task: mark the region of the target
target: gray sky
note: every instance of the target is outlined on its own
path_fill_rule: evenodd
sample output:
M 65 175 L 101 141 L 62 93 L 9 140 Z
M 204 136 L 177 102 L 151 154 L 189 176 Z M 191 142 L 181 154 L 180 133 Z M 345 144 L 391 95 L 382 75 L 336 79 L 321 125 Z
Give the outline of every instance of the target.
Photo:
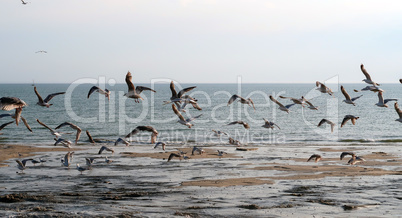
M 281 82 L 290 83 L 323 81 L 338 74 L 341 82 L 360 82 L 364 77 L 359 68 L 362 62 L 374 80 L 379 83 L 396 82 L 402 77 L 402 68 L 400 63 L 402 59 L 402 2 L 398 0 L 393 1 L 351 0 L 309 0 L 305 1 L 295 0 L 196 0 L 148 0 L 144 1 L 128 0 L 111 1 L 101 0 L 26 0 L 29 4 L 24 5 L 18 0 L 5 0 L 0 2 L 0 21 L 1 57 L 0 72 L 2 79 L 0 83 L 31 83 L 33 79 L 38 83 L 70 83 L 83 77 L 94 78 L 101 76 L 123 83 L 128 70 L 133 73 L 133 83 L 146 83 L 155 78 L 165 78 L 174 79 L 179 82 L 204 83 L 208 82 L 221 83 L 237 83 L 237 76 L 242 76 L 242 81 L 248 83 L 272 83 Z M 34 52 L 45 49 L 47 54 Z

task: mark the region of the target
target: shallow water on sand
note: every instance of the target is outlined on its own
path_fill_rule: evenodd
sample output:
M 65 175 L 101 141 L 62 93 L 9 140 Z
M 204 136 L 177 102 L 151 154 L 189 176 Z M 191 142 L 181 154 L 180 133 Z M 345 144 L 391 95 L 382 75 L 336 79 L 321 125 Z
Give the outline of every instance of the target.
M 168 217 L 178 215 L 194 217 L 245 216 L 279 217 L 284 216 L 314 217 L 377 216 L 391 216 L 400 215 L 402 171 L 401 148 L 393 145 L 368 147 L 356 145 L 340 146 L 331 146 L 332 150 L 328 150 L 328 146 L 297 146 L 291 145 L 269 146 L 261 146 L 255 151 L 236 151 L 235 147 L 223 146 L 204 147 L 213 151 L 217 149 L 227 151 L 231 157 L 191 159 L 180 161 L 176 158 L 169 162 L 160 158 L 132 157 L 127 153 L 159 153 L 163 150 L 154 150 L 152 145 L 140 144 L 127 147 L 113 147 L 116 151 L 113 155 L 109 153 L 97 154 L 100 144 L 79 146 L 86 149 L 75 151 L 72 165 L 68 168 L 61 166 L 60 160 L 67 152 L 38 153 L 34 158 L 48 161 L 34 166 L 28 161 L 29 168 L 20 174 L 14 159 L 7 162 L 10 166 L 0 168 L 0 193 L 3 203 L 5 194 L 20 194 L 20 202 L 0 204 L 0 216 L 28 215 L 91 216 L 107 215 L 114 216 L 122 215 L 151 217 L 158 216 Z M 357 171 L 355 176 L 328 176 L 316 179 L 282 179 L 287 176 L 321 174 L 320 170 L 314 172 L 283 170 L 295 166 L 311 166 L 318 169 L 328 166 L 344 167 L 345 172 L 355 169 L 363 171 L 373 168 L 399 172 L 394 174 L 375 176 L 364 176 Z M 373 160 L 369 159 L 357 166 L 346 165 L 347 159 L 339 160 L 340 150 L 355 151 L 359 156 L 368 157 L 375 152 L 385 152 L 386 158 Z M 91 170 L 84 171 L 82 175 L 75 168 L 76 162 L 85 167 L 85 157 L 99 157 Z M 313 152 L 323 155 L 323 160 L 317 163 L 305 161 Z M 219 186 L 227 179 L 245 179 L 241 185 L 234 185 L 239 181 L 229 180 L 229 186 Z M 169 153 L 189 145 L 169 145 L 167 151 Z M 188 182 L 198 182 L 212 180 L 208 185 L 182 185 Z M 257 167 L 275 166 L 278 170 L 256 170 Z M 246 179 L 254 177 L 267 182 L 256 184 Z M 114 161 L 108 165 L 103 161 L 105 156 Z

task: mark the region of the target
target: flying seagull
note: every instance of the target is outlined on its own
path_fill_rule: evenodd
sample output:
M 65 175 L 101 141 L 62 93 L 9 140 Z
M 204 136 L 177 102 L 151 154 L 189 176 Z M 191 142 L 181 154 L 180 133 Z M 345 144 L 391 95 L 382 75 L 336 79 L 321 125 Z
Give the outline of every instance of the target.
M 58 95 L 65 94 L 65 92 L 61 92 L 50 94 L 43 100 L 39 93 L 38 92 L 36 86 L 34 86 L 34 90 L 36 95 L 37 95 L 38 99 L 37 105 L 38 105 L 49 108 L 49 107 L 54 104 L 49 104 L 48 102 L 54 97 Z
M 61 138 L 54 138 L 55 141 L 54 146 L 58 145 L 56 144 L 63 143 L 61 144 L 65 147 L 71 148 L 71 143 L 72 145 L 71 141 Z
M 322 119 L 317 126 L 318 127 L 319 127 L 323 124 L 326 123 L 330 125 L 331 127 L 331 132 L 335 131 L 334 130 L 335 123 L 332 122 L 326 119 Z
M 47 53 L 47 51 L 43 50 L 39 50 L 39 51 L 34 52 L 36 53 Z
M 102 146 L 99 151 L 98 154 L 100 154 L 105 150 L 111 152 L 112 152 L 112 155 L 114 153 L 114 149 L 106 147 L 107 146 Z
M 139 99 L 144 100 L 141 96 L 142 91 L 146 90 L 154 92 L 156 92 L 156 91 L 150 88 L 141 86 L 137 86 L 136 89 L 134 85 L 132 82 L 132 76 L 130 72 L 129 71 L 126 75 L 126 79 L 125 80 L 127 84 L 128 88 L 128 93 L 126 93 L 123 95 L 129 98 L 133 98 L 135 101 L 135 102 L 139 103 Z
M 321 155 L 315 154 L 314 154 L 311 156 L 310 157 L 307 161 L 308 163 L 309 161 L 314 159 L 316 163 L 322 159 Z
M 233 125 L 237 124 L 244 125 L 242 126 L 246 129 L 250 129 L 250 128 L 249 124 L 243 121 L 236 121 L 232 122 L 226 125 Z
M 289 99 L 295 104 L 299 104 L 303 106 L 303 108 L 306 100 L 303 95 L 300 99 L 299 99 L 291 97 L 279 96 L 280 98 L 285 99 Z
M 26 163 L 27 161 L 31 161 L 34 159 L 25 159 L 21 161 L 20 160 L 16 160 L 16 161 L 18 165 L 17 164 L 18 169 L 20 169 L 22 173 L 26 168 Z
M 316 81 L 316 86 L 319 87 L 315 89 L 319 91 L 322 93 L 327 93 L 332 96 L 333 93 L 331 89 L 329 88 L 324 84 L 318 81 Z
M 264 118 L 263 119 L 265 123 L 265 124 L 261 126 L 261 127 L 274 129 L 275 125 L 279 130 L 281 128 L 276 124 L 273 122 L 269 121 Z
M 49 127 L 45 124 L 43 123 L 38 119 L 35 120 L 41 125 L 48 129 L 51 133 L 53 135 L 57 137 L 61 137 L 61 133 L 56 131 Z
M 153 144 L 155 143 L 157 138 L 158 132 L 154 127 L 150 126 L 138 126 L 133 130 L 132 131 L 132 132 L 125 136 L 125 138 L 129 138 L 134 135 L 140 132 L 141 131 L 145 131 L 150 132 L 152 133 L 151 138 L 151 143 Z
M 290 104 L 285 106 L 278 101 L 274 98 L 273 97 L 271 94 L 269 97 L 271 101 L 272 101 L 278 105 L 280 110 L 284 111 L 288 113 L 290 112 L 289 108 L 294 105 L 296 104 Z
M 76 145 L 80 137 L 81 131 L 82 131 L 81 128 L 80 128 L 74 124 L 73 124 L 69 122 L 65 122 L 61 124 L 54 129 L 58 129 L 64 126 L 70 126 L 72 129 L 77 130 L 75 143 Z
M 155 150 L 158 146 L 162 146 L 162 148 L 165 152 L 165 149 L 166 143 L 162 142 L 157 142 L 154 147 Z
M 381 91 L 379 93 L 378 91 L 378 96 L 379 100 L 378 103 L 375 104 L 376 106 L 381 107 L 386 107 L 388 108 L 387 102 L 392 101 L 397 101 L 397 99 L 385 99 L 384 100 L 383 95 Z
M 222 135 L 229 135 L 225 132 L 224 132 L 217 130 L 219 131 L 215 130 L 211 130 L 216 134 L 214 135 L 220 137 Z
M 312 110 L 318 110 L 318 107 L 313 105 L 310 101 L 306 100 L 305 99 L 305 103 L 309 104 L 308 105 L 308 108 Z
M 171 81 L 170 85 L 170 89 L 172 94 L 170 100 L 171 101 L 164 101 L 164 104 L 167 104 L 175 102 L 180 102 L 184 99 L 182 98 L 184 94 L 184 93 L 188 92 L 196 88 L 196 86 L 188 87 L 181 90 L 177 93 L 175 89 L 175 86 L 173 81 Z
M 175 104 L 172 104 L 172 109 L 174 112 L 179 118 L 180 119 L 176 122 L 178 122 L 183 125 L 188 126 L 186 127 L 190 128 L 194 125 L 191 123 L 190 122 L 202 116 L 202 114 L 196 116 L 191 118 L 185 119 L 184 118 L 177 108 L 176 108 Z
M 23 106 L 24 107 L 28 105 L 22 100 L 16 97 L 3 97 L 1 98 L 0 99 L 0 109 L 3 110 L 9 111 L 13 109 L 15 109 L 15 115 L 16 125 L 18 126 Z
M 369 74 L 364 67 L 364 66 L 362 63 L 360 66 L 361 70 L 365 76 L 367 78 L 362 80 L 363 81 L 367 83 L 370 84 L 377 86 L 381 85 L 377 83 L 376 83 L 373 81 L 372 80 Z
M 351 120 L 352 124 L 355 125 L 357 119 L 358 119 L 360 118 L 352 115 L 346 115 L 343 120 L 341 124 L 341 128 L 345 125 L 348 120 Z
M 131 145 L 130 144 L 129 142 L 122 138 L 118 138 L 115 142 L 114 144 L 115 146 L 119 144 L 120 143 L 122 143 L 126 145 L 127 146 Z
M 352 104 L 354 107 L 355 105 L 354 101 L 363 96 L 364 95 L 361 95 L 357 97 L 351 98 L 344 88 L 345 87 L 341 86 L 341 91 L 343 94 L 345 98 L 346 99 L 342 101 L 348 104 Z
M 367 86 L 359 91 L 359 90 L 354 89 L 355 92 L 365 91 L 369 91 L 378 92 L 380 91 L 383 92 L 385 91 L 381 89 L 374 85 L 370 86 Z
M 201 148 L 194 146 L 192 150 L 192 154 L 193 156 L 196 151 L 199 155 L 200 155 L 206 152 L 205 151 L 205 150 Z
M 180 162 L 183 156 L 183 154 L 171 153 L 168 158 L 167 162 L 168 162 L 175 157 L 178 157 L 180 160 Z
M 251 98 L 248 98 L 246 99 L 238 95 L 234 94 L 229 100 L 227 105 L 229 105 L 235 101 L 237 99 L 239 99 L 239 102 L 243 104 L 248 104 L 249 106 L 254 108 L 254 110 L 256 110 L 253 102 Z
M 110 94 L 111 92 L 107 89 L 104 90 L 96 86 L 94 86 L 89 90 L 87 98 L 89 98 L 92 93 L 94 92 L 98 92 L 99 94 L 106 95 L 104 96 L 108 98 L 109 101 L 110 99 Z

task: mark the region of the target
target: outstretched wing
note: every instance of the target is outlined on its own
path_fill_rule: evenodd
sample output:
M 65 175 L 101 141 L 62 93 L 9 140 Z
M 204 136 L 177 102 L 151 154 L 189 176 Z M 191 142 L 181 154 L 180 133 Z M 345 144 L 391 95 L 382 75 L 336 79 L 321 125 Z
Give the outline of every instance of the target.
M 39 123 L 39 124 L 43 126 L 52 132 L 55 131 L 49 127 L 45 124 L 43 123 L 38 119 L 35 120 Z
M 150 88 L 142 86 L 137 86 L 136 89 L 136 93 L 139 94 L 143 91 L 145 90 L 149 91 L 156 92 L 156 91 Z
M 233 95 L 232 96 L 229 100 L 227 105 L 229 105 L 234 102 L 237 98 L 243 98 L 235 94 Z
M 89 90 L 87 98 L 91 97 L 90 96 L 93 92 L 98 91 L 99 93 L 100 88 L 96 86 L 94 86 Z
M 0 126 L 0 131 L 10 124 L 14 122 L 15 121 L 13 121 L 5 123 Z
M 126 134 L 125 138 L 128 138 L 140 132 L 139 128 L 138 127 L 133 130 L 132 129 L 132 133 L 131 131 L 127 136 Z
M 395 101 L 394 107 L 399 116 L 400 119 L 402 119 L 402 110 L 398 107 L 398 103 L 396 102 Z
M 184 117 L 182 115 L 176 107 L 175 104 L 172 104 L 172 108 L 174 112 L 179 118 L 180 120 L 185 121 Z
M 271 101 L 275 102 L 277 104 L 281 107 L 284 107 L 283 104 L 282 104 L 274 98 L 273 97 L 271 94 L 269 97 Z
M 177 93 L 175 89 L 175 86 L 172 80 L 170 84 L 170 89 L 172 94 L 172 98 L 177 98 Z
M 361 70 L 365 76 L 367 80 L 368 80 L 372 81 L 370 76 L 364 67 L 364 66 L 362 63 L 360 66 Z
M 135 88 L 133 83 L 132 82 L 132 76 L 130 72 L 129 71 L 126 75 L 125 81 L 126 81 L 128 88 L 128 92 L 133 92 Z
M 26 127 L 30 132 L 33 132 L 27 121 L 24 117 L 21 116 L 21 119 Z
M 360 95 L 360 96 L 355 97 L 350 100 L 354 101 L 358 99 L 364 95 Z
M 346 91 L 342 85 L 341 87 L 341 91 L 345 97 L 347 101 L 348 99 L 350 102 L 351 99 L 349 95 Z
M 65 94 L 65 92 L 60 92 L 56 93 L 50 94 L 45 98 L 44 102 L 46 103 L 49 102 L 52 98 L 58 95 Z
M 191 87 L 185 88 L 180 91 L 177 96 L 179 98 L 181 98 L 183 94 L 190 91 L 195 88 L 197 87 L 195 86 Z
M 42 103 L 44 102 L 42 98 L 38 92 L 36 86 L 34 86 L 34 91 L 37 96 L 39 102 Z

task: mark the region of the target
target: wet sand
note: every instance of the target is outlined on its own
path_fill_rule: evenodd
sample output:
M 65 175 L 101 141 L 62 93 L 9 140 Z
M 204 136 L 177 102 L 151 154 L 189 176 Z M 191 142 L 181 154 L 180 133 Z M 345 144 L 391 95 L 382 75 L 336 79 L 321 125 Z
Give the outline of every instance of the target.
M 399 206 L 401 198 L 402 162 L 398 146 L 369 147 L 359 146 L 315 146 L 300 148 L 286 145 L 279 147 L 260 147 L 256 150 L 248 151 L 236 151 L 236 147 L 203 148 L 206 153 L 191 155 L 192 146 L 171 146 L 167 152 L 153 148 L 149 145 L 136 145 L 128 147 L 112 147 L 117 151 L 113 154 L 96 155 L 100 145 L 92 146 L 77 146 L 73 163 L 69 169 L 60 165 L 60 158 L 70 149 L 61 147 L 39 146 L 1 145 L 0 162 L 4 167 L 0 168 L 1 178 L 0 197 L 2 216 L 48 215 L 53 216 L 143 216 L 147 217 L 160 216 L 187 216 L 191 217 L 222 216 L 302 216 L 387 216 L 400 214 Z M 49 161 L 44 164 L 34 166 L 30 164 L 23 174 L 19 173 L 15 163 L 19 151 L 25 157 L 44 158 Z M 365 162 L 352 166 L 346 164 L 350 157 L 339 160 L 339 154 L 344 151 L 352 151 L 365 158 Z M 85 167 L 84 157 L 97 157 L 92 170 L 84 171 L 82 176 L 75 168 L 76 162 Z M 177 148 L 186 153 L 190 159 L 184 160 L 174 159 L 167 163 L 169 153 L 177 152 Z M 306 161 L 312 153 L 322 154 L 323 159 L 316 163 Z M 221 157 L 217 155 L 217 150 L 225 150 L 228 154 Z M 103 160 L 106 155 L 114 161 L 107 165 Z

